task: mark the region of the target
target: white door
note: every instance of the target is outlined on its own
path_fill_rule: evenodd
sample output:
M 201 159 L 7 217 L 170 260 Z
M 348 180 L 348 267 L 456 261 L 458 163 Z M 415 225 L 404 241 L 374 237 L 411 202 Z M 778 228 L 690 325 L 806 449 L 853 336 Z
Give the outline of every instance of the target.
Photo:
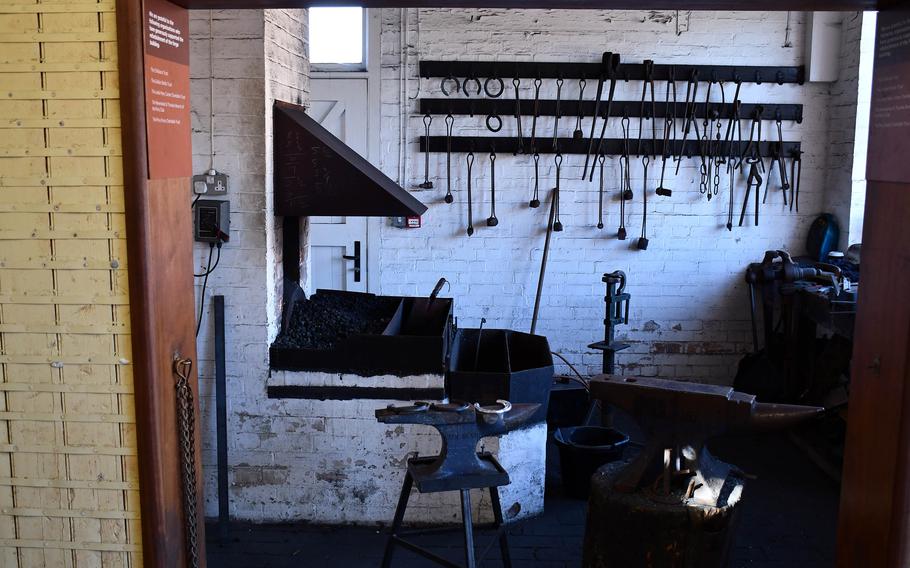
M 363 217 L 309 217 L 309 243 L 306 294 L 311 294 L 320 288 L 363 292 L 367 291 L 367 219 Z M 312 79 L 310 83 L 311 89 L 311 105 L 307 114 L 363 157 L 369 159 L 367 78 L 346 79 Z

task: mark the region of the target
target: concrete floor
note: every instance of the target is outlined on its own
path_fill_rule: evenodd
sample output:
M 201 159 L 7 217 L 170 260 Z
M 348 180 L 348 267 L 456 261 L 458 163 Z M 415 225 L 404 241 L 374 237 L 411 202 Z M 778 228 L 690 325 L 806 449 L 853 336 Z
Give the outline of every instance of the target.
M 839 489 L 783 436 L 753 436 L 748 438 L 720 439 L 711 444 L 712 452 L 757 477 L 747 483 L 739 528 L 730 565 L 737 568 L 818 568 L 833 566 Z M 212 568 L 301 567 L 378 567 L 385 543 L 384 531 L 367 527 L 324 527 L 302 524 L 256 525 L 245 523 L 232 523 L 226 542 L 217 542 L 217 527 L 211 526 L 207 532 L 208 562 Z M 564 498 L 555 477 L 549 477 L 545 515 L 515 525 L 510 530 L 510 550 L 515 568 L 576 568 L 580 566 L 586 502 Z M 418 543 L 457 562 L 463 562 L 461 540 L 456 532 L 413 539 Z M 392 566 L 396 568 L 415 568 L 433 565 L 411 552 L 398 548 Z M 495 546 L 484 566 L 501 566 Z M 478 548 L 484 547 L 490 538 L 485 535 L 477 537 Z

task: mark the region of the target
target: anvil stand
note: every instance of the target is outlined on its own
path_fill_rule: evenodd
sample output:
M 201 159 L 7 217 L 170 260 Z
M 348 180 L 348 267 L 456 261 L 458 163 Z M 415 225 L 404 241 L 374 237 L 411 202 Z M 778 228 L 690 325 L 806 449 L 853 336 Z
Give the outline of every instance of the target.
M 390 568 L 395 545 L 400 545 L 440 565 L 455 568 L 460 566 L 403 538 L 432 532 L 436 533 L 451 529 L 445 527 L 404 531 L 400 530 L 413 486 L 422 493 L 460 491 L 465 551 L 465 568 L 476 568 L 478 560 L 482 561 L 494 543 L 498 540 L 505 568 L 511 568 L 509 549 L 499 496 L 498 487 L 511 483 L 508 473 L 489 452 L 476 452 L 476 445 L 482 437 L 501 435 L 526 423 L 539 408 L 539 404 L 520 404 L 512 405 L 505 401 L 497 401 L 499 408 L 472 406 L 457 403 L 443 404 L 418 403 L 413 406 L 376 410 L 376 416 L 380 422 L 394 424 L 421 424 L 433 426 L 442 436 L 442 447 L 438 456 L 410 458 L 382 563 L 382 568 Z M 486 489 L 490 492 L 496 535 L 478 558 L 475 554 L 470 489 Z

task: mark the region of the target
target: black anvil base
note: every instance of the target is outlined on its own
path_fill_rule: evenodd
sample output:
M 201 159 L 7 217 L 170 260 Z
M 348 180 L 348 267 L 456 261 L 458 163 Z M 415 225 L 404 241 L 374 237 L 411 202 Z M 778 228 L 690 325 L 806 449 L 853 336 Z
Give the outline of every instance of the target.
M 655 498 L 655 489 L 647 488 L 624 493 L 614 486 L 628 460 L 604 465 L 592 478 L 584 543 L 583 568 L 641 568 L 655 566 L 671 568 L 721 568 L 727 566 L 741 500 L 722 507 L 714 507 L 683 502 L 681 491 L 678 499 L 673 501 L 662 496 Z M 731 477 L 730 481 L 741 493 L 743 483 L 741 479 Z

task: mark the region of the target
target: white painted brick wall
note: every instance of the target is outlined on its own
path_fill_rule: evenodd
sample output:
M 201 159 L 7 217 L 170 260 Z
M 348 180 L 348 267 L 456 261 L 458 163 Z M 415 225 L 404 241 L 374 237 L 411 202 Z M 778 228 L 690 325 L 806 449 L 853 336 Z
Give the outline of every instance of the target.
M 215 435 L 212 296 L 219 294 L 226 296 L 226 358 L 228 402 L 228 445 L 232 504 L 236 506 L 242 489 L 252 472 L 246 464 L 259 463 L 264 459 L 258 449 L 250 446 L 249 423 L 266 424 L 273 414 L 265 394 L 268 371 L 268 347 L 277 332 L 280 311 L 281 229 L 272 212 L 271 109 L 274 98 L 306 104 L 308 91 L 308 63 L 306 59 L 306 14 L 304 10 L 217 10 L 209 11 L 194 11 L 191 15 L 191 70 L 194 170 L 201 173 L 209 168 L 209 142 L 210 85 L 209 38 L 213 36 L 215 133 L 214 140 L 214 168 L 230 174 L 231 241 L 223 246 L 221 262 L 208 279 L 201 330 L 197 341 L 203 437 L 203 462 L 206 484 L 206 515 L 217 514 Z M 204 272 L 209 245 L 195 244 L 196 272 Z M 281 478 L 280 469 L 264 473 L 266 483 Z M 243 507 L 237 505 L 235 518 L 243 518 Z M 203 279 L 196 279 L 197 303 Z
M 603 51 L 620 52 L 627 63 L 653 59 L 658 63 L 746 65 L 803 65 L 805 13 L 793 13 L 792 48 L 783 48 L 786 12 L 682 12 L 682 35 L 676 36 L 675 12 L 423 9 L 406 11 L 407 37 L 402 39 L 401 10 L 382 11 L 382 169 L 402 183 L 430 207 L 419 230 L 400 230 L 383 224 L 379 249 L 382 294 L 427 294 L 441 275 L 450 280 L 460 325 L 475 327 L 483 316 L 491 327 L 529 329 L 547 216 L 546 206 L 532 211 L 527 206 L 534 180 L 531 156 L 498 155 L 496 176 L 498 228 L 484 226 L 489 212 L 489 159 L 481 152 L 474 167 L 474 237 L 466 238 L 465 155 L 453 156 L 454 205 L 443 203 L 445 154 L 430 155 L 435 190 L 416 189 L 423 180 L 423 154 L 418 152 L 418 137 L 423 134 L 422 118 L 417 112 L 418 97 L 440 97 L 439 79 L 417 80 L 417 62 L 421 59 L 560 61 L 598 61 Z M 649 194 L 649 251 L 634 250 L 641 223 L 641 163 L 633 163 L 633 185 L 636 195 L 627 224 L 630 239 L 624 242 L 614 239 L 618 219 L 616 158 L 608 160 L 605 230 L 596 230 L 597 185 L 579 182 L 584 157 L 567 155 L 563 168 L 561 219 L 567 229 L 553 239 L 538 328 L 552 346 L 589 374 L 600 370 L 600 354 L 584 347 L 602 336 L 603 300 L 602 273 L 622 268 L 628 275 L 632 297 L 631 322 L 618 335 L 633 345 L 617 357 L 623 374 L 694 378 L 706 382 L 730 384 L 738 360 L 751 344 L 743 271 L 747 263 L 760 260 L 766 249 L 785 248 L 801 255 L 808 225 L 825 208 L 830 124 L 834 111 L 828 84 L 776 85 L 743 84 L 741 98 L 744 102 L 803 103 L 803 124 L 784 123 L 785 138 L 803 141 L 804 159 L 799 216 L 785 210 L 779 191 L 770 193 L 757 228 L 751 224 L 726 232 L 727 191 L 708 203 L 698 190 L 698 174 L 694 160 L 686 162 L 677 178 L 668 167 L 667 184 L 674 190 L 671 199 Z M 406 160 L 400 163 L 401 43 L 407 43 Z M 482 125 L 483 118 L 456 117 L 456 135 L 490 135 Z M 545 194 L 554 185 L 552 156 L 542 156 L 541 187 Z M 617 100 L 640 100 L 640 82 L 618 85 Z M 577 83 L 566 81 L 563 99 L 577 98 Z M 575 117 L 561 120 L 561 136 L 571 136 Z M 554 81 L 544 82 L 541 98 L 555 98 Z M 539 132 L 552 136 L 552 118 L 538 123 Z M 503 136 L 514 135 L 514 120 L 504 117 Z M 746 183 L 737 180 L 736 219 Z M 444 135 L 443 117 L 435 117 L 432 134 Z M 653 193 L 659 171 L 652 166 L 648 186 Z M 532 97 L 530 81 L 524 82 L 522 98 Z M 620 137 L 617 119 L 608 135 Z M 597 85 L 589 84 L 585 98 L 592 98 Z M 657 84 L 658 97 L 663 97 L 664 83 Z M 727 85 L 727 99 L 732 99 L 733 85 Z

